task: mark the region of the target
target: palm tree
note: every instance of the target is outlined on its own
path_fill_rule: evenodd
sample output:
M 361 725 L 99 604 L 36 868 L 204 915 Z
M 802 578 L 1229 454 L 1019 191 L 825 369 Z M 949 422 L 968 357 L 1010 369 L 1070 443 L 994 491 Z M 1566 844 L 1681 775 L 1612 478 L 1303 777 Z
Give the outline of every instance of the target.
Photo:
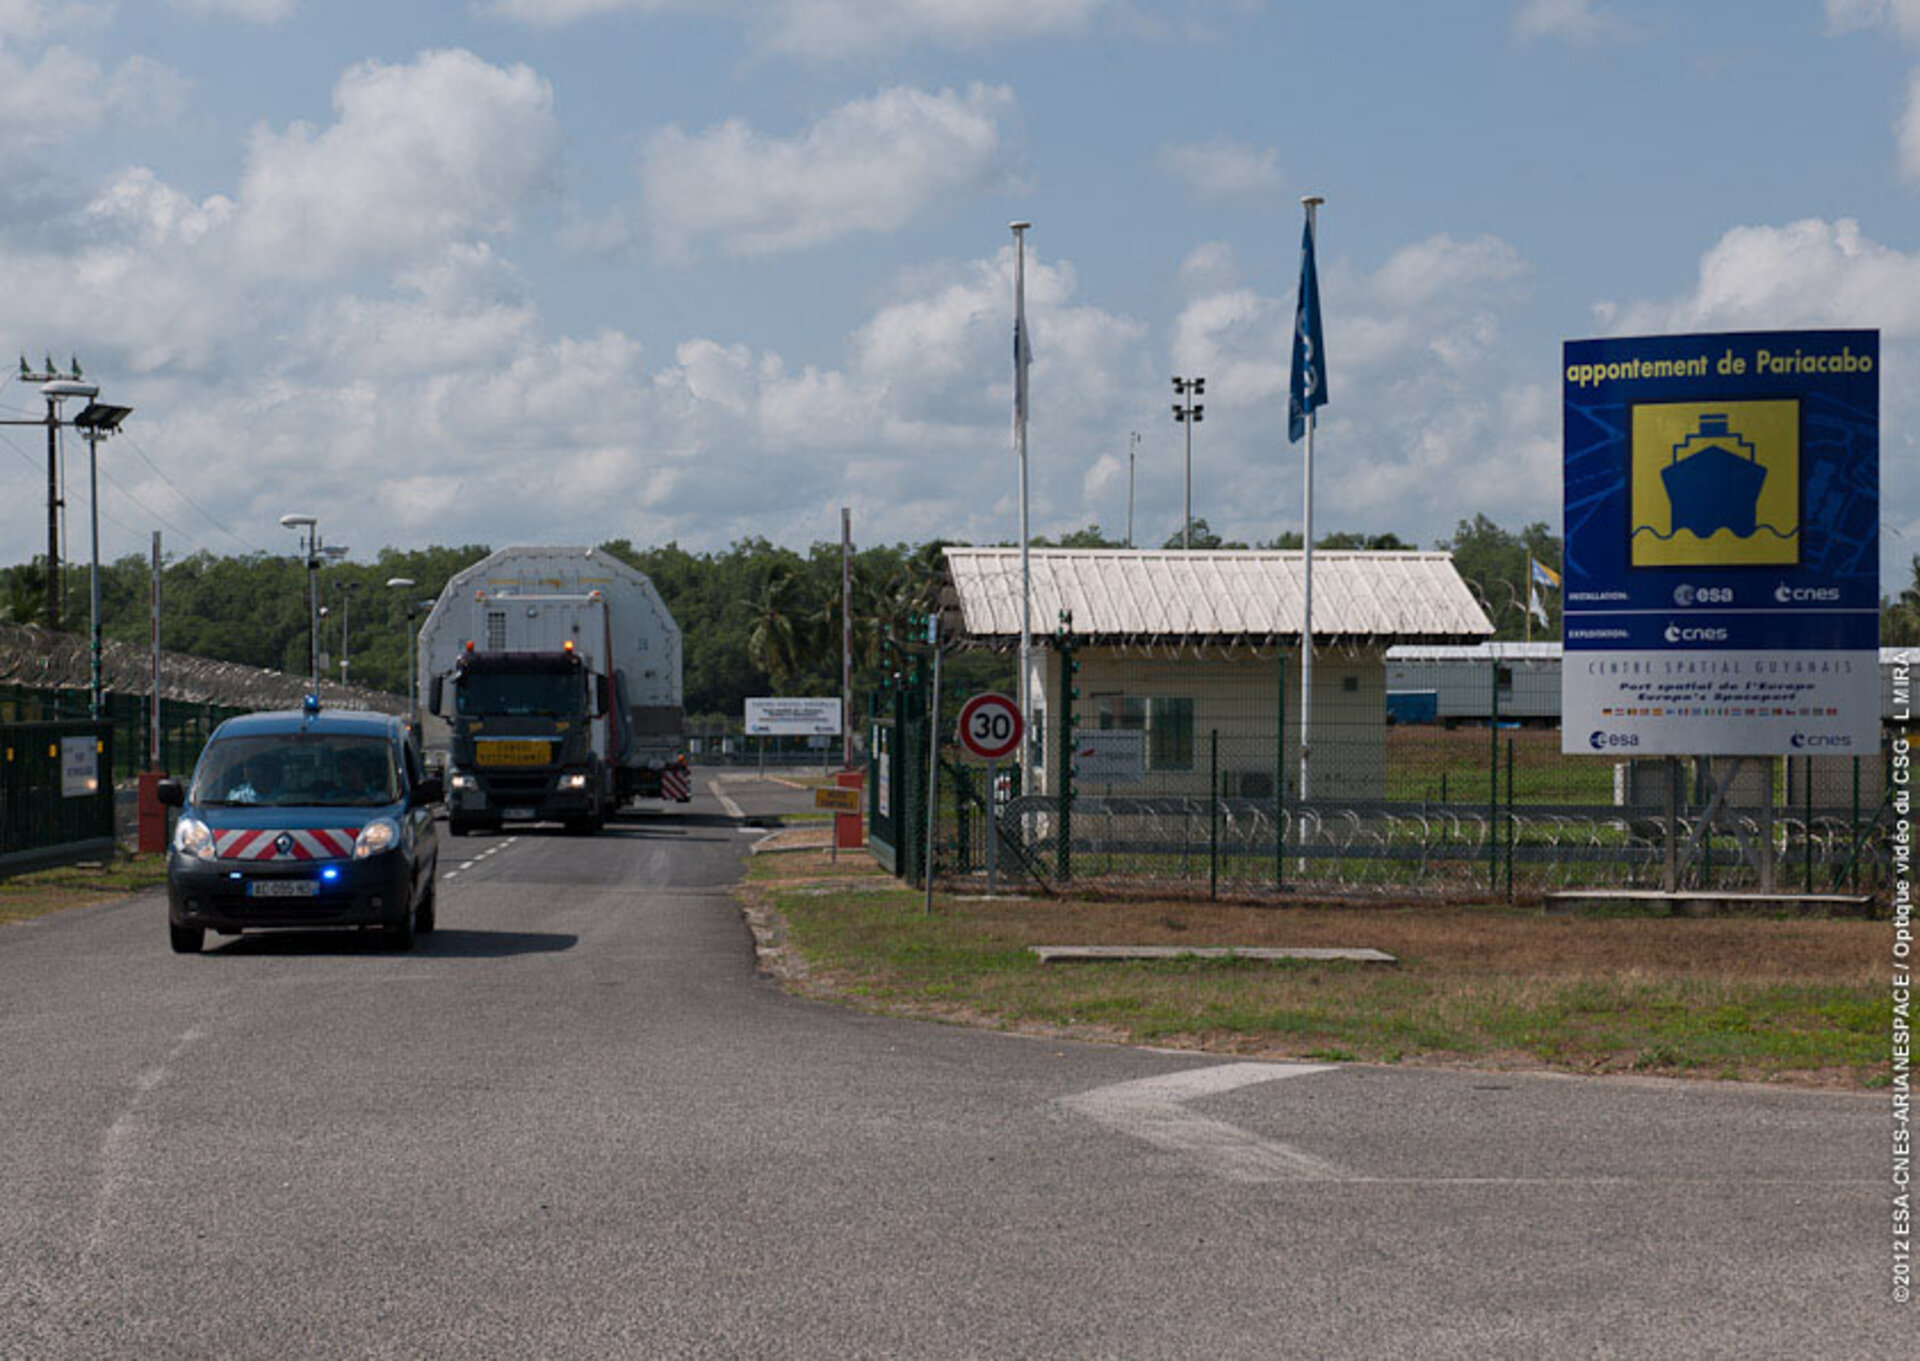
M 747 639 L 748 659 L 766 674 L 775 691 L 784 691 L 799 669 L 799 640 L 795 617 L 796 580 L 792 569 L 784 564 L 777 564 L 768 572 L 758 599 L 741 601 L 753 614 L 754 621 Z

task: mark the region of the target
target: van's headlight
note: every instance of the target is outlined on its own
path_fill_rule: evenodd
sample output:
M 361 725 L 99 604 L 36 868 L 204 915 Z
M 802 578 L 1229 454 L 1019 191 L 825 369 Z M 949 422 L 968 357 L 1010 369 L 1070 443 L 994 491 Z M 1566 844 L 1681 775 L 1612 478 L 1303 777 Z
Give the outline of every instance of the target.
M 177 822 L 173 845 L 175 850 L 183 856 L 202 859 L 214 859 L 216 854 L 211 831 L 203 821 L 190 817 L 181 817 Z
M 477 787 L 477 780 L 473 775 L 461 772 L 454 772 L 448 776 L 448 787 L 454 790 L 465 790 Z
M 559 784 L 562 789 L 575 790 L 584 790 L 588 784 L 588 776 L 583 773 L 573 773 L 561 776 Z
M 381 818 L 371 821 L 362 828 L 356 840 L 353 855 L 357 861 L 385 851 L 396 845 L 400 838 L 400 829 L 394 820 Z

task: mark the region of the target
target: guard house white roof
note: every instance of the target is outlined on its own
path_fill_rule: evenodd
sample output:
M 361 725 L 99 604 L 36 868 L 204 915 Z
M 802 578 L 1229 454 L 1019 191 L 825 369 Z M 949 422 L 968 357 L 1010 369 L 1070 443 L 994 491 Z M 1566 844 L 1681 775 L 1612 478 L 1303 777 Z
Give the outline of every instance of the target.
M 1032 632 L 1043 640 L 1055 631 L 1061 610 L 1072 611 L 1072 633 L 1081 638 L 1117 643 L 1185 640 L 1261 644 L 1300 638 L 1304 609 L 1304 554 L 1298 551 L 1163 551 L 1031 549 Z M 1315 551 L 1313 632 L 1317 641 L 1386 646 L 1398 643 L 1469 644 L 1488 638 L 1493 627 L 1447 554 L 1434 552 Z M 953 548 L 944 550 L 966 634 L 981 641 L 1017 638 L 1021 622 L 1021 569 L 1019 548 Z

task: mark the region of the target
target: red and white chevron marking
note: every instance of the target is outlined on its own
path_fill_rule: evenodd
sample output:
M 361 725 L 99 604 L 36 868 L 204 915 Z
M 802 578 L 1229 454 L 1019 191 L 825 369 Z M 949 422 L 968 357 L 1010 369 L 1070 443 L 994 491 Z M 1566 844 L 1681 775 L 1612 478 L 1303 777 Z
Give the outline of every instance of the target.
M 684 769 L 677 766 L 669 766 L 663 770 L 661 778 L 661 798 L 687 803 L 690 799 L 690 784 L 688 772 Z
M 217 858 L 237 860 L 288 860 L 297 861 L 350 858 L 360 828 L 339 828 L 335 829 L 246 829 L 218 831 L 214 835 Z M 282 835 L 288 839 L 287 850 L 281 851 L 277 844 Z

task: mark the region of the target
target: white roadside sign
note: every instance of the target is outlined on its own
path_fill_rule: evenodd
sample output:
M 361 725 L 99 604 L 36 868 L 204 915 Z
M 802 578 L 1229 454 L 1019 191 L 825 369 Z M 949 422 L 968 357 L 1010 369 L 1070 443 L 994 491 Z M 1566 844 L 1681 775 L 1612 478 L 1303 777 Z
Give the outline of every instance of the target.
M 764 697 L 745 699 L 745 733 L 751 736 L 839 736 L 842 732 L 842 714 L 840 698 L 779 698 Z

